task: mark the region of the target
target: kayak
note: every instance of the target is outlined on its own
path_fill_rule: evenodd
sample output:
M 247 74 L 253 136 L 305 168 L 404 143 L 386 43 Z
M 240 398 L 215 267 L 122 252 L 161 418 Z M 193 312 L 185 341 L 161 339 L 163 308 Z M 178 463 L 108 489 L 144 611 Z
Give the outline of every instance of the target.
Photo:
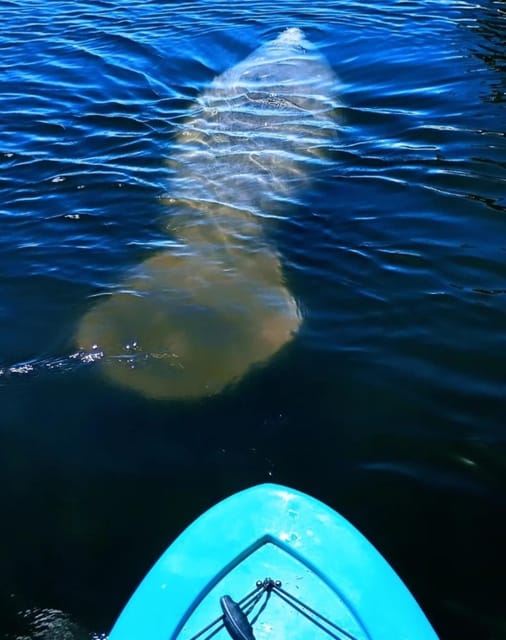
M 275 484 L 262 484 L 237 493 L 217 504 L 194 521 L 169 547 L 146 575 L 118 618 L 108 640 L 225 640 L 281 640 L 338 638 L 342 640 L 437 640 L 436 634 L 413 596 L 389 564 L 364 536 L 344 518 L 328 506 L 307 494 Z

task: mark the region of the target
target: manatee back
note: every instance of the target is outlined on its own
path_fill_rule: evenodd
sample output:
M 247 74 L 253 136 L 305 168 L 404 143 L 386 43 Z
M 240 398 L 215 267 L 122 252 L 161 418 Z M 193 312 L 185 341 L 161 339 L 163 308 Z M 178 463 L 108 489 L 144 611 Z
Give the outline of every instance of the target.
M 281 33 L 277 38 L 264 44 L 239 63 L 215 79 L 203 97 L 229 97 L 243 96 L 252 101 L 263 97 L 265 108 L 294 107 L 300 111 L 306 111 L 313 115 L 331 112 L 341 105 L 338 97 L 339 79 L 325 58 L 298 28 L 290 28 Z

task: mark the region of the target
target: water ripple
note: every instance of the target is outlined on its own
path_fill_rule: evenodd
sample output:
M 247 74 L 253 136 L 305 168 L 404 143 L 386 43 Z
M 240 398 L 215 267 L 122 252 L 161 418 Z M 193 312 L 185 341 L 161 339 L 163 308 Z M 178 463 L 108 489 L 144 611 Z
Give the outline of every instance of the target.
M 230 490 L 265 479 L 264 467 L 239 471 L 213 452 L 216 448 L 264 446 L 280 481 L 296 483 L 345 506 L 388 545 L 394 558 L 406 539 L 412 541 L 403 563 L 438 623 L 441 634 L 500 635 L 482 619 L 500 620 L 504 533 L 498 505 L 504 493 L 504 385 L 506 257 L 506 78 L 505 3 L 427 0 L 341 3 L 257 0 L 246 3 L 201 0 L 173 3 L 90 0 L 63 2 L 5 0 L 1 3 L 2 109 L 0 116 L 0 363 L 2 482 L 7 487 L 5 555 L 0 558 L 6 583 L 27 594 L 32 615 L 17 637 L 36 638 L 46 620 L 63 631 L 70 618 L 51 611 L 61 601 L 96 629 L 108 627 L 125 593 L 146 567 L 141 548 L 150 536 L 133 525 L 153 517 L 131 503 L 138 494 L 151 511 L 168 502 L 175 507 L 151 530 L 159 546 L 195 512 Z M 268 368 L 254 372 L 240 389 L 208 404 L 177 407 L 140 403 L 100 382 L 93 364 L 74 357 L 76 324 L 97 297 L 114 292 L 132 267 L 162 249 L 184 250 L 166 229 L 175 214 L 173 186 L 188 187 L 173 158 L 183 150 L 180 134 L 203 89 L 219 74 L 286 27 L 300 27 L 327 57 L 342 81 L 339 138 L 320 145 L 312 164 L 317 179 L 299 195 L 280 191 L 257 221 L 279 251 L 284 281 L 292 290 L 305 320 L 296 341 Z M 35 571 L 43 546 L 64 548 L 85 596 L 69 596 L 69 575 L 53 555 L 44 570 Z M 123 530 L 131 526 L 140 545 L 128 550 L 133 566 L 116 567 L 106 539 L 124 540 Z M 420 532 L 428 521 L 439 525 L 441 562 L 434 562 L 430 552 L 412 555 L 412 542 L 424 545 Z M 446 570 L 456 540 L 470 546 L 464 556 L 467 575 Z M 402 536 L 404 521 L 382 517 L 376 505 L 391 505 L 418 526 L 413 535 Z M 115 576 L 103 587 L 88 575 L 88 565 L 100 575 Z M 426 499 L 421 501 L 398 497 L 404 485 Z M 445 609 L 446 595 L 433 586 L 445 584 L 456 606 Z M 479 549 L 488 547 L 495 560 L 480 563 Z M 183 468 L 186 493 L 181 490 L 181 450 L 190 458 Z M 265 178 L 256 181 L 259 192 L 275 191 Z M 497 517 L 489 523 L 481 507 L 483 499 Z M 353 500 L 351 467 L 361 478 Z M 47 536 L 33 546 L 33 524 Z M 99 533 L 81 535 L 85 523 L 94 523 Z M 245 157 L 240 150 L 230 154 L 238 165 Z M 289 150 L 279 156 L 288 165 L 294 158 Z

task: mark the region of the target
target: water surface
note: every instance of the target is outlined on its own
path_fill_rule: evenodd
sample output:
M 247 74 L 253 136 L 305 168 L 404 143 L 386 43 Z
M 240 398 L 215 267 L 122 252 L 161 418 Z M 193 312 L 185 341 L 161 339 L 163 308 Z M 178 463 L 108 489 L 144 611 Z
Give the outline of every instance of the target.
M 0 369 L 0 476 L 2 492 L 0 631 L 7 638 L 83 638 L 106 633 L 137 582 L 170 541 L 199 512 L 226 495 L 259 481 L 274 480 L 313 494 L 340 511 L 372 540 L 409 585 L 442 638 L 502 638 L 506 633 L 504 610 L 506 449 L 504 356 L 506 352 L 505 5 L 497 0 L 479 3 L 426 1 L 358 3 L 244 2 L 4 2 L 0 3 L 2 58 L 0 132 Z M 73 359 L 77 324 L 102 295 L 114 290 L 130 270 L 173 242 L 164 226 L 174 144 L 190 108 L 214 78 L 286 28 L 299 26 L 326 57 L 339 77 L 344 120 L 329 165 L 268 231 L 303 320 L 297 336 L 271 359 L 216 397 L 184 402 L 151 400 L 105 381 L 95 364 Z

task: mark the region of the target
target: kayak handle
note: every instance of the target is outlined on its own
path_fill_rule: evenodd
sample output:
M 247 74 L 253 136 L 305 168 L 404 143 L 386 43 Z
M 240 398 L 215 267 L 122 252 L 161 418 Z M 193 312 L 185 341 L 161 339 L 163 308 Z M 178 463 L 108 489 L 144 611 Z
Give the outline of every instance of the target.
M 252 627 L 245 614 L 237 603 L 229 596 L 226 595 L 220 598 L 220 603 L 223 613 L 223 623 L 229 634 L 233 640 L 255 640 Z

